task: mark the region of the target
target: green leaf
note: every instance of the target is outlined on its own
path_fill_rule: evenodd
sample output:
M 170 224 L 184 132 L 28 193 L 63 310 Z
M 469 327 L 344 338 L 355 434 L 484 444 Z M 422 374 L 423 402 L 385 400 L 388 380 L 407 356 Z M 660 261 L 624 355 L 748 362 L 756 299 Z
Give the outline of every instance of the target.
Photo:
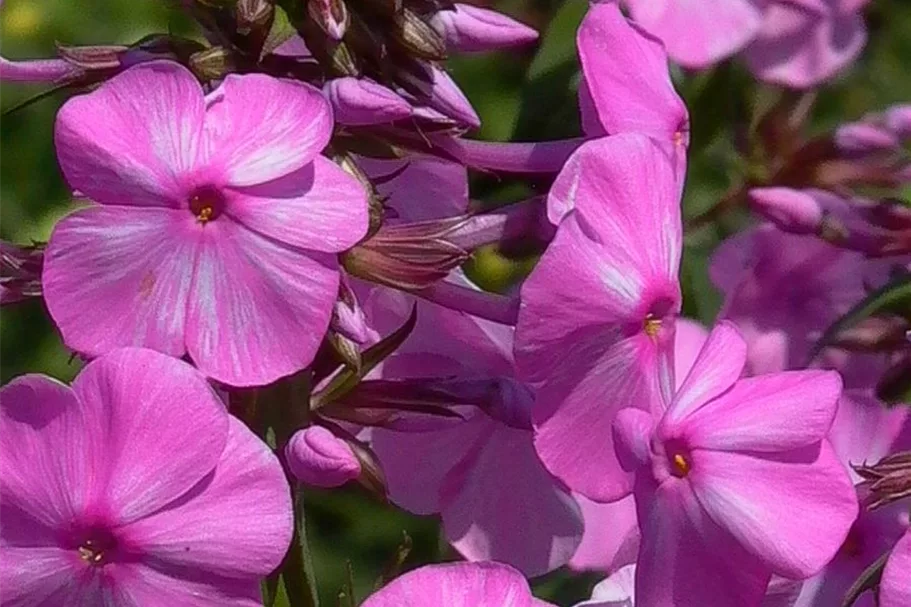
M 911 273 L 905 273 L 894 278 L 884 286 L 872 292 L 829 327 L 811 351 L 809 357 L 809 361 L 813 360 L 821 351 L 835 340 L 839 333 L 854 326 L 864 319 L 882 312 L 898 314 L 907 317 L 911 317 Z
M 285 557 L 279 569 L 283 586 L 287 593 L 287 607 L 319 607 L 319 601 L 311 553 L 307 536 L 303 491 L 299 486 L 295 492 L 294 507 L 295 528 L 291 547 Z
M 413 331 L 417 318 L 417 308 L 414 306 L 408 319 L 399 329 L 364 351 L 361 357 L 361 368 L 346 367 L 332 378 L 326 387 L 311 397 L 311 409 L 315 410 L 338 399 L 348 393 L 376 366 L 395 351 Z

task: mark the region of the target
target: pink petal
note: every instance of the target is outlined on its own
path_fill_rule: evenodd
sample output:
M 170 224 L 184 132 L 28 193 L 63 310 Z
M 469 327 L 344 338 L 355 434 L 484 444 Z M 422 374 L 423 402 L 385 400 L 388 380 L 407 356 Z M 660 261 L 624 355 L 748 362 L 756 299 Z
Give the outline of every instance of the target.
M 858 513 L 857 497 L 846 472 L 827 441 L 793 451 L 761 457 L 757 454 L 696 450 L 692 451 L 692 468 L 688 477 L 701 504 L 714 521 L 729 531 L 751 553 L 777 574 L 794 579 L 803 579 L 816 574 L 837 553 Z
M 911 532 L 906 532 L 903 538 L 895 545 L 885 566 L 879 592 L 880 607 L 903 607 L 911 604 L 911 578 L 908 574 L 911 569 Z
M 734 54 L 749 42 L 759 29 L 762 17 L 760 3 L 753 0 L 727 0 L 720 2 L 701 0 L 625 0 L 633 18 L 647 30 L 663 41 L 671 58 L 682 65 L 691 68 L 706 68 Z
M 679 318 L 675 324 L 674 367 L 675 371 L 674 375 L 677 390 L 686 378 L 705 344 L 709 334 L 706 328 L 698 322 L 684 318 Z
M 635 578 L 636 564 L 630 564 L 616 570 L 607 578 L 598 583 L 593 589 L 591 599 L 574 605 L 577 607 L 635 607 Z
M 455 468 L 468 470 L 478 456 L 472 449 L 480 447 L 489 435 L 489 420 L 480 415 L 473 420 L 444 429 L 426 432 L 402 432 L 373 428 L 370 434 L 370 444 L 380 460 L 384 471 L 391 500 L 412 513 L 426 515 L 439 513 L 449 502 L 441 499 L 443 485 Z M 415 466 L 415 461 L 421 461 L 421 466 Z
M 757 77 L 763 80 L 796 88 L 810 88 L 832 78 L 856 59 L 866 43 L 866 30 L 862 15 L 854 13 L 822 17 L 806 10 L 779 2 L 771 4 L 766 10 L 762 27 L 757 38 L 745 49 L 744 56 L 748 66 Z
M 2 557 L 0 561 L 0 586 L 3 590 L 2 597 L 4 607 L 32 607 L 71 604 L 62 602 L 71 599 L 77 591 L 78 577 L 82 563 L 73 551 L 66 551 L 58 547 L 42 546 L 15 547 L 1 545 Z
M 174 207 L 181 203 L 183 178 L 204 156 L 201 141 L 205 109 L 201 87 L 193 75 L 177 63 L 154 61 L 135 66 L 115 76 L 91 93 L 74 97 L 67 101 L 58 113 L 55 128 L 55 142 L 59 164 L 70 187 L 87 197 L 104 204 Z
M 688 131 L 688 117 L 686 107 L 674 89 L 668 71 L 667 57 L 660 41 L 624 18 L 614 3 L 602 3 L 592 7 L 585 18 L 577 36 L 578 51 L 583 71 L 580 100 L 592 102 L 588 109 L 583 102 L 583 115 L 597 116 L 600 129 L 594 132 L 590 119 L 585 130 L 589 136 L 630 132 L 647 134 L 665 142 Z
M 128 523 L 155 511 L 184 494 L 212 471 L 224 448 L 228 435 L 228 416 L 222 403 L 200 373 L 188 364 L 151 350 L 124 347 L 90 362 L 73 382 L 73 389 L 82 406 L 86 421 L 81 437 L 92 465 L 85 478 L 97 501 L 92 508 L 109 511 L 117 522 Z
M 0 492 L 3 502 L 3 519 L 2 534 L 4 543 L 22 543 L 10 540 L 12 534 L 29 544 L 41 535 L 51 545 L 52 530 L 59 529 L 84 509 L 90 498 L 91 489 L 85 482 L 93 466 L 93 442 L 88 435 L 91 422 L 70 388 L 45 376 L 34 374 L 18 377 L 0 390 L 0 433 L 4 437 L 0 444 Z
M 58 222 L 48 244 L 42 278 L 45 301 L 68 346 L 85 354 L 98 355 L 120 346 L 145 346 L 176 356 L 184 354 L 185 312 L 194 269 L 196 246 L 192 233 L 196 220 L 188 211 L 114 206 L 84 208 Z
M 193 569 L 167 566 L 158 563 L 151 565 L 140 563 L 117 563 L 106 566 L 118 592 L 117 605 L 127 607 L 208 607 L 215 605 L 230 607 L 261 607 L 262 601 L 259 580 L 255 579 L 239 580 L 222 578 L 211 573 Z
M 232 188 L 228 190 L 229 202 L 225 213 L 250 229 L 284 244 L 307 249 L 326 252 L 340 252 L 351 247 L 366 235 L 368 220 L 367 192 L 358 181 L 331 161 L 318 155 L 311 163 L 297 171 L 275 181 L 245 188 Z
M 230 418 L 227 442 L 213 473 L 201 480 L 185 498 L 123 528 L 123 532 L 128 541 L 139 547 L 150 562 L 161 563 L 161 567 L 184 567 L 231 578 L 254 578 L 267 575 L 279 565 L 290 543 L 293 526 L 290 490 L 280 464 L 269 448 L 237 419 Z
M 838 408 L 829 433 L 828 438 L 840 460 L 846 464 L 873 463 L 894 452 L 911 450 L 911 424 L 909 418 L 911 411 L 908 407 L 887 407 L 867 390 L 845 390 L 838 402 Z M 855 481 L 861 480 L 852 470 Z
M 741 375 L 746 359 L 746 344 L 733 323 L 721 321 L 712 330 L 686 378 L 680 386 L 663 422 L 669 424 L 678 423 L 697 412 L 730 388 Z
M 824 439 L 832 424 L 841 390 L 841 379 L 835 371 L 804 370 L 787 372 L 744 379 L 740 381 L 724 394 L 695 412 L 683 422 L 683 432 L 688 443 L 694 447 L 716 450 L 770 452 L 782 451 L 810 445 Z
M 484 445 L 455 496 L 444 508 L 442 514 L 444 530 L 455 548 L 470 561 L 492 560 L 510 564 L 529 577 L 541 575 L 564 565 L 575 551 L 582 537 L 582 518 L 574 499 L 558 487 L 537 458 L 532 443 L 532 432 L 503 426 L 491 420 L 489 424 L 496 428 Z
M 656 371 L 667 364 L 659 355 L 651 339 L 643 335 L 605 344 L 611 334 L 593 333 L 573 344 L 572 349 L 561 349 L 563 353 L 571 352 L 561 367 L 556 369 L 552 382 L 538 391 L 533 416 L 536 432 L 535 447 L 545 466 L 573 490 L 599 502 L 611 502 L 626 496 L 632 490 L 632 477 L 622 466 L 615 449 L 611 426 L 617 411 L 632 404 L 643 407 L 660 407 L 655 403 L 661 400 Z
M 201 232 L 197 265 L 187 316 L 187 349 L 194 362 L 210 377 L 227 384 L 237 386 L 263 385 L 302 369 L 311 362 L 328 326 L 333 305 L 337 296 L 339 277 L 336 258 L 325 254 L 286 247 L 234 223 L 230 218 L 221 218 L 207 224 Z
M 576 494 L 575 498 L 582 511 L 584 523 L 584 533 L 580 544 L 568 564 L 574 570 L 614 571 L 622 565 L 635 561 L 639 538 L 634 499 L 631 495 L 616 502 L 604 504 L 595 502 Z
M 299 82 L 277 79 L 261 74 L 231 75 L 226 77 L 221 86 L 208 96 L 205 127 L 206 143 L 212 155 L 210 162 L 213 167 L 223 171 L 228 183 L 233 186 L 250 186 L 272 181 L 300 169 L 312 161 L 328 143 L 333 125 L 331 108 L 319 90 Z
M 436 607 L 444 605 L 449 607 L 544 607 L 548 603 L 534 602 L 527 581 L 518 571 L 505 565 L 490 562 L 486 563 L 456 563 L 426 566 L 402 575 L 368 598 L 360 607 Z
M 390 220 L 418 222 L 446 217 L 467 212 L 469 196 L 467 172 L 465 167 L 459 164 L 431 157 L 410 157 L 404 160 L 383 160 L 364 157 L 358 159 L 359 165 L 376 181 L 379 194 L 388 198 L 386 205 L 394 212 Z M 420 196 L 415 197 L 414 192 L 421 192 Z
M 635 593 L 638 607 L 689 607 L 758 605 L 765 592 L 770 573 L 732 537 L 704 514 L 686 481 L 670 479 L 655 490 L 638 488 L 636 495 L 642 536 L 637 564 Z

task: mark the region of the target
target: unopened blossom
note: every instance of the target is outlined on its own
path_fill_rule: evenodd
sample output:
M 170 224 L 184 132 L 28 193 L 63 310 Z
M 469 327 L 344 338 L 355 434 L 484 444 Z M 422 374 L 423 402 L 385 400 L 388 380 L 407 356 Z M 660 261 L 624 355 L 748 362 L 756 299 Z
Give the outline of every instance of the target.
M 0 499 L 3 509 L 0 531 L 0 579 L 4 605 L 110 605 L 143 607 L 260 605 L 260 580 L 279 565 L 289 545 L 293 526 L 290 493 L 281 465 L 266 445 L 226 410 L 201 373 L 184 362 L 148 349 L 122 348 L 89 362 L 70 387 L 42 375 L 22 375 L 0 390 Z
M 722 322 L 714 328 L 685 380 L 665 410 L 621 409 L 613 423 L 614 441 L 623 468 L 636 476 L 634 489 L 642 538 L 637 562 L 636 596 L 639 607 L 760 604 L 772 574 L 791 579 L 804 579 L 818 573 L 839 549 L 857 515 L 859 506 L 850 479 L 826 438 L 833 419 L 842 384 L 838 374 L 830 371 L 797 371 L 740 379 L 746 360 L 746 344 L 732 323 Z
M 539 34 L 532 28 L 496 11 L 468 4 L 454 3 L 451 9 L 438 10 L 430 21 L 431 26 L 444 38 L 448 51 L 475 52 L 506 48 L 535 41 Z
M 332 131 L 332 111 L 320 92 L 306 85 L 257 74 L 230 75 L 208 96 L 189 71 L 173 62 L 153 62 L 130 68 L 90 93 L 69 99 L 57 116 L 55 139 L 60 166 L 70 186 L 97 204 L 78 210 L 56 224 L 46 251 L 43 284 L 46 303 L 68 346 L 86 355 L 97 355 L 119 346 L 142 345 L 176 356 L 187 354 L 206 375 L 230 385 L 262 385 L 305 367 L 312 359 L 329 323 L 339 284 L 336 253 L 351 247 L 366 234 L 367 222 L 366 192 L 355 179 L 320 154 Z
M 350 77 L 343 77 L 330 80 L 322 87 L 333 108 L 335 120 L 340 124 L 356 126 L 388 123 L 410 117 L 413 110 L 408 101 L 387 88 L 370 80 Z
M 361 474 L 361 464 L 349 445 L 337 437 L 328 429 L 318 426 L 310 426 L 295 433 L 285 447 L 286 460 L 292 474 L 301 482 L 318 487 L 336 487 L 356 478 Z
M 861 11 L 869 0 L 727 0 L 723 2 L 700 0 L 681 2 L 670 0 L 623 0 L 633 18 L 647 30 L 663 41 L 671 58 L 685 67 L 703 69 L 739 53 L 753 73 L 762 80 L 795 88 L 811 88 L 835 76 L 856 59 L 866 42 L 866 30 Z
M 879 607 L 902 607 L 911 604 L 911 578 L 908 574 L 911 569 L 911 529 L 909 529 L 893 548 L 886 563 L 879 588 Z
M 532 596 L 527 580 L 517 571 L 506 565 L 494 562 L 478 563 L 452 563 L 425 566 L 402 575 L 372 595 L 363 603 L 362 607 L 481 607 L 554 607 L 550 604 Z
M 372 428 L 369 440 L 383 467 L 391 500 L 411 512 L 424 515 L 440 513 L 446 537 L 463 556 L 471 561 L 494 560 L 508 563 L 529 576 L 541 575 L 566 563 L 573 554 L 582 535 L 582 518 L 572 497 L 554 482 L 535 454 L 530 416 L 532 389 L 516 380 L 512 354 L 513 328 L 421 301 L 417 305 L 417 324 L 408 339 L 383 365 L 379 377 L 389 380 L 413 378 L 456 378 L 488 387 L 483 409 L 462 407 L 457 393 L 452 403 L 464 419 L 447 421 L 444 426 L 421 431 Z M 411 298 L 384 288 L 376 288 L 364 304 L 369 318 L 381 335 L 403 324 L 410 311 Z
M 627 405 L 660 410 L 667 391 L 671 391 L 673 370 L 670 365 L 675 320 L 681 301 L 678 273 L 681 252 L 680 191 L 673 163 L 662 146 L 642 134 L 621 134 L 586 143 L 572 156 L 555 183 L 547 200 L 551 218 L 562 218 L 556 236 L 521 289 L 521 304 L 516 332 L 516 358 L 522 379 L 538 386 L 533 418 L 536 431 L 536 448 L 545 466 L 573 490 L 597 501 L 613 501 L 630 493 L 632 477 L 622 469 L 615 455 L 610 427 L 617 409 Z
M 577 494 L 576 499 L 582 511 L 584 523 L 584 533 L 580 544 L 568 565 L 574 570 L 592 570 L 613 573 L 621 567 L 634 562 L 638 551 L 639 537 L 634 499 L 630 496 L 611 503 L 598 503 Z M 674 350 L 674 363 L 677 388 L 688 373 L 707 337 L 708 333 L 702 325 L 694 321 L 681 318 L 676 323 Z

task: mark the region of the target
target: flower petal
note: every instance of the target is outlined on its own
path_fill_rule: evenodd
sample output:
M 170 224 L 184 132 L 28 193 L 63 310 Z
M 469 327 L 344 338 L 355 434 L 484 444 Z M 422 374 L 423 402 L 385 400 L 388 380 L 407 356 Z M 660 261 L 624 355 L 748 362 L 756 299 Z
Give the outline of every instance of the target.
M 215 605 L 230 607 L 261 607 L 262 601 L 259 579 L 238 580 L 222 578 L 209 572 L 201 572 L 197 569 L 163 566 L 157 562 L 150 565 L 143 563 L 117 563 L 106 567 L 112 570 L 108 574 L 118 592 L 116 606 L 121 607 L 172 607 L 177 605 L 189 607 L 208 607 Z
M 602 3 L 591 7 L 578 32 L 577 43 L 583 74 L 580 95 L 586 134 L 590 136 L 631 132 L 649 135 L 663 141 L 671 141 L 678 132 L 683 136 L 688 129 L 688 117 L 686 107 L 674 88 L 670 78 L 666 53 L 661 42 L 624 17 L 614 3 Z
M 73 390 L 81 403 L 86 419 L 83 441 L 93 445 L 94 467 L 82 481 L 90 486 L 96 500 L 95 507 L 107 509 L 118 523 L 124 524 L 149 514 L 181 496 L 211 472 L 225 447 L 228 431 L 228 415 L 224 406 L 201 374 L 187 363 L 151 350 L 132 348 L 122 348 L 90 362 L 73 382 Z
M 833 77 L 855 60 L 865 45 L 867 37 L 863 17 L 858 13 L 854 13 L 825 16 L 785 3 L 771 3 L 766 9 L 762 27 L 758 35 L 743 53 L 748 67 L 759 79 L 796 88 L 809 88 Z
M 480 447 L 480 453 L 454 497 L 443 509 L 442 516 L 445 533 L 457 550 L 470 561 L 491 560 L 510 564 L 529 577 L 541 575 L 564 565 L 575 551 L 581 539 L 583 530 L 581 514 L 572 497 L 558 487 L 536 456 L 530 431 L 513 429 L 489 420 L 488 425 L 497 426 L 485 444 Z
M 689 445 L 699 448 L 727 451 L 778 452 L 813 444 L 823 439 L 828 433 L 834 419 L 841 390 L 841 379 L 835 371 L 804 370 L 787 372 L 744 379 L 736 383 L 730 390 L 689 416 L 683 423 L 683 432 Z
M 577 571 L 589 570 L 606 572 L 615 571 L 622 565 L 634 562 L 638 551 L 639 535 L 634 497 L 629 496 L 615 502 L 604 504 L 594 502 L 580 495 L 574 496 L 582 511 L 584 523 L 584 533 L 581 542 L 569 563 L 570 568 Z
M 693 415 L 731 387 L 741 375 L 746 361 L 747 349 L 745 342 L 734 324 L 726 321 L 721 321 L 712 330 L 692 366 L 686 378 L 680 386 L 662 423 L 680 423 L 689 416 Z
M 71 601 L 78 596 L 78 579 L 82 563 L 73 551 L 66 551 L 57 547 L 11 547 L 3 545 L 1 549 L 3 555 L 0 559 L 0 585 L 3 589 L 3 607 L 38 607 L 56 605 L 79 605 Z
M 279 462 L 270 449 L 238 420 L 231 416 L 226 444 L 214 471 L 201 481 L 184 498 L 145 518 L 124 527 L 122 531 L 130 543 L 140 547 L 144 555 L 164 565 L 197 569 L 209 574 L 234 578 L 255 578 L 272 572 L 280 563 L 290 543 L 293 527 L 292 507 L 289 487 Z
M 635 593 L 637 607 L 693 607 L 735 605 L 758 605 L 765 593 L 770 573 L 732 537 L 706 516 L 686 482 L 672 478 L 656 489 L 642 487 L 647 483 L 638 481 L 636 496 L 642 535 L 637 563 Z
M 204 118 L 204 97 L 198 81 L 188 70 L 177 63 L 155 60 L 135 66 L 113 77 L 91 93 L 74 97 L 67 101 L 58 113 L 55 128 L 55 142 L 59 164 L 70 187 L 91 199 L 104 204 L 175 207 L 180 203 L 183 176 L 192 170 L 202 158 L 201 140 Z
M 338 290 L 339 276 L 336 259 L 330 255 L 283 246 L 243 227 L 226 217 L 207 224 L 202 231 L 197 267 L 188 307 L 186 341 L 189 354 L 200 369 L 210 377 L 233 386 L 264 385 L 302 369 L 311 362 L 326 331 Z
M 663 41 L 669 54 L 675 62 L 690 68 L 706 68 L 734 54 L 748 43 L 760 28 L 762 16 L 758 3 L 752 0 L 726 0 L 722 2 L 698 0 L 624 0 L 633 18 L 647 30 Z
M 534 602 L 527 582 L 518 571 L 503 564 L 489 562 L 485 563 L 456 563 L 425 566 L 402 575 L 371 596 L 363 603 L 361 607 L 426 607 L 442 605 L 449 607 L 535 607 L 542 604 Z
M 695 450 L 691 452 L 692 468 L 688 476 L 699 502 L 714 521 L 729 531 L 751 553 L 777 574 L 794 579 L 803 579 L 815 574 L 830 561 L 842 544 L 858 513 L 857 496 L 846 472 L 827 441 L 792 451 L 763 457 L 756 454 Z
M 42 279 L 45 302 L 68 347 L 89 355 L 99 355 L 119 346 L 145 346 L 176 356 L 184 354 L 185 311 L 195 263 L 196 247 L 191 231 L 196 225 L 191 213 L 177 210 L 119 207 L 92 207 L 80 210 L 58 222 L 47 246 Z
M 2 537 L 5 544 L 33 544 L 32 537 L 44 532 L 45 537 L 54 535 L 49 531 L 61 528 L 83 510 L 89 500 L 86 480 L 93 466 L 94 442 L 87 435 L 87 421 L 83 408 L 69 387 L 43 375 L 31 374 L 16 378 L 0 390 L 0 433 L 4 437 L 0 444 L 0 495 L 3 511 Z M 13 540 L 13 535 L 22 539 Z
M 884 569 L 879 591 L 880 607 L 901 607 L 911 604 L 911 578 L 908 574 L 911 569 L 911 531 L 905 533 L 904 537 L 896 544 L 891 553 Z
M 367 192 L 358 181 L 331 161 L 318 155 L 312 163 L 280 179 L 252 187 L 228 189 L 230 198 L 226 213 L 251 230 L 288 245 L 324 252 L 339 252 L 350 248 L 366 235 L 368 224 Z
M 293 81 L 273 78 L 263 74 L 227 75 L 219 88 L 207 97 L 207 111 L 205 121 L 205 132 L 208 148 L 211 152 L 211 164 L 224 172 L 228 184 L 234 186 L 247 186 L 265 183 L 277 179 L 302 168 L 313 160 L 327 144 L 331 135 L 333 124 L 331 108 L 319 90 L 308 85 Z

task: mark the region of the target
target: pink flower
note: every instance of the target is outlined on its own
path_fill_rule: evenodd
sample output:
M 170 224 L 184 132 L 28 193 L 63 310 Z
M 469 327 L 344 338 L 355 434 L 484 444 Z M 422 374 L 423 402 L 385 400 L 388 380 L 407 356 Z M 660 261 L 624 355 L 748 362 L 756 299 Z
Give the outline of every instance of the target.
M 58 223 L 47 247 L 43 285 L 48 308 L 69 347 L 94 357 L 118 346 L 143 345 L 177 357 L 187 353 L 203 372 L 218 381 L 237 386 L 265 384 L 303 368 L 311 361 L 327 328 L 339 284 L 336 253 L 352 246 L 366 233 L 367 219 L 366 193 L 356 180 L 320 154 L 332 131 L 332 112 L 320 92 L 305 85 L 260 75 L 228 76 L 220 87 L 206 96 L 190 72 L 175 63 L 155 62 L 136 66 L 115 77 L 95 91 L 69 100 L 58 114 L 55 137 L 60 165 L 70 186 L 99 204 L 78 210 Z
M 281 466 L 271 451 L 240 422 L 229 415 L 201 374 L 187 364 L 151 350 L 128 348 L 115 351 L 88 364 L 69 388 L 43 375 L 22 375 L 3 388 L 0 409 L 0 500 L 2 507 L 0 578 L 5 606 L 133 604 L 147 606 L 260 605 L 259 580 L 279 565 L 292 537 L 291 497 Z
M 577 570 L 592 570 L 615 572 L 621 566 L 634 562 L 639 542 L 639 533 L 633 495 L 611 503 L 597 503 L 577 494 L 576 499 L 583 513 L 584 531 L 581 543 L 569 563 L 570 567 Z M 689 372 L 708 335 L 706 329 L 697 322 L 682 318 L 677 321 L 674 348 L 674 363 L 677 388 Z
M 572 497 L 557 486 L 535 455 L 530 418 L 532 391 L 516 380 L 512 358 L 512 328 L 452 311 L 428 302 L 419 302 L 417 326 L 401 348 L 382 364 L 382 379 L 425 378 L 461 378 L 491 385 L 488 409 L 458 407 L 467 419 L 424 431 L 402 431 L 372 428 L 369 440 L 384 469 L 391 501 L 416 514 L 440 514 L 446 536 L 463 556 L 472 561 L 495 560 L 508 563 L 529 576 L 541 575 L 566 563 L 575 551 L 582 534 L 581 516 Z M 410 297 L 379 287 L 365 303 L 365 310 L 381 335 L 402 324 L 410 309 Z
M 550 604 L 533 597 L 527 582 L 520 573 L 505 565 L 492 562 L 479 563 L 456 563 L 424 566 L 401 576 L 371 596 L 363 603 L 362 607 L 480 607 L 554 607 Z
M 689 123 L 687 109 L 674 88 L 669 75 L 667 57 L 662 43 L 622 15 L 615 4 L 594 4 L 587 14 L 578 32 L 577 43 L 584 78 L 580 86 L 580 106 L 585 134 L 591 137 L 622 133 L 642 133 L 653 137 L 657 140 L 685 147 L 689 138 Z
M 636 595 L 639 606 L 754 605 L 761 601 L 772 573 L 792 579 L 803 579 L 818 573 L 837 552 L 858 512 L 857 499 L 846 471 L 825 438 L 835 414 L 841 383 L 837 373 L 824 371 L 799 371 L 738 380 L 746 361 L 746 345 L 733 325 L 722 321 L 713 331 L 666 411 L 620 410 L 613 427 L 618 455 L 625 469 L 636 473 L 635 494 L 642 537 L 637 565 Z
M 879 607 L 904 607 L 911 604 L 911 578 L 908 574 L 911 569 L 911 530 L 908 530 L 895 546 L 890 554 L 884 570 L 879 590 Z
M 521 290 L 522 301 L 516 332 L 516 357 L 522 379 L 539 386 L 533 413 L 537 452 L 548 469 L 575 491 L 597 501 L 613 501 L 629 493 L 633 479 L 620 466 L 613 449 L 610 427 L 615 412 L 625 405 L 660 409 L 673 384 L 669 358 L 672 345 L 674 320 L 680 308 L 680 290 L 677 277 L 681 253 L 680 192 L 673 165 L 661 146 L 642 134 L 621 134 L 586 143 L 572 156 L 554 184 L 548 200 L 551 221 L 560 221 L 556 236 Z

